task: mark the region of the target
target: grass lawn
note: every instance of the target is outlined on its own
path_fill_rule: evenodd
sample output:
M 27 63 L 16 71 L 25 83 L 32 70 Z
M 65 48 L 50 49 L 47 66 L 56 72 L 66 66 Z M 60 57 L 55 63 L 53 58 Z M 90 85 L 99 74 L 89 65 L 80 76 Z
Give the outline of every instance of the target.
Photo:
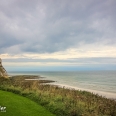
M 14 94 L 10 92 L 2 91 L 0 89 L 0 106 L 5 107 L 6 107 L 6 112 L 1 112 L 1 109 L 0 112 L 0 116 L 56 116 L 54 115 L 48 111 L 43 107 L 32 101 L 27 98 Z

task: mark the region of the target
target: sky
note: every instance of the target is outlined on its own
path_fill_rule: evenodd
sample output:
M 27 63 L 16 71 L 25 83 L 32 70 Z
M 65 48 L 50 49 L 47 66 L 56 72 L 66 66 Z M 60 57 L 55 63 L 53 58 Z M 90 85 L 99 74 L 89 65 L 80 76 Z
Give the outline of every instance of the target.
M 0 58 L 2 58 L 3 64 L 7 71 L 53 71 L 82 70 L 116 70 L 116 9 L 116 0 L 0 0 Z

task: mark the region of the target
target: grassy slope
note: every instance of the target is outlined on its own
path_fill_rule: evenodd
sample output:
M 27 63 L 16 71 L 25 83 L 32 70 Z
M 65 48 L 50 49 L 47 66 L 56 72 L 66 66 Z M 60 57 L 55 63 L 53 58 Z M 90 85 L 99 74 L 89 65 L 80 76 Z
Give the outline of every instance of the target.
M 41 106 L 30 100 L 24 97 L 14 94 L 9 92 L 3 91 L 0 90 L 0 106 L 2 106 L 6 107 L 6 112 L 1 112 L 0 110 L 0 116 L 2 115 L 3 116 L 55 116 Z

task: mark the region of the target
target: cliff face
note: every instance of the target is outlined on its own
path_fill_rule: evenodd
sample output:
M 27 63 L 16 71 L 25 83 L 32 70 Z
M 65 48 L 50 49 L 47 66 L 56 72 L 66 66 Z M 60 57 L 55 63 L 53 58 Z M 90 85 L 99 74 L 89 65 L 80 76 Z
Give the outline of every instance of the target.
M 8 75 L 5 69 L 2 65 L 2 61 L 0 57 L 0 76 L 7 77 L 8 77 Z

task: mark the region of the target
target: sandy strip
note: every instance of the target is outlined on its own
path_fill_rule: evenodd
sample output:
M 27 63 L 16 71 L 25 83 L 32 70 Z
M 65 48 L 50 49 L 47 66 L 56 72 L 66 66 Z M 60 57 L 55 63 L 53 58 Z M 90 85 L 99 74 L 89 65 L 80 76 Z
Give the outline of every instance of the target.
M 51 83 L 48 84 L 55 85 L 56 85 L 60 87 L 64 87 L 70 89 L 80 90 L 85 91 L 91 92 L 95 94 L 97 94 L 104 97 L 112 99 L 116 99 L 116 93 L 112 93 L 100 91 L 88 89 L 81 88 L 67 85 L 65 84 Z M 24 79 L 27 80 L 41 80 L 39 79 Z
M 41 80 L 39 79 L 24 79 L 27 80 Z
M 116 99 L 116 93 L 112 93 L 100 91 L 87 89 L 76 87 L 63 84 L 51 83 L 52 85 L 56 85 L 60 87 L 64 87 L 70 89 L 80 90 L 85 91 L 91 92 L 95 94 L 97 94 L 104 97 L 112 99 Z

